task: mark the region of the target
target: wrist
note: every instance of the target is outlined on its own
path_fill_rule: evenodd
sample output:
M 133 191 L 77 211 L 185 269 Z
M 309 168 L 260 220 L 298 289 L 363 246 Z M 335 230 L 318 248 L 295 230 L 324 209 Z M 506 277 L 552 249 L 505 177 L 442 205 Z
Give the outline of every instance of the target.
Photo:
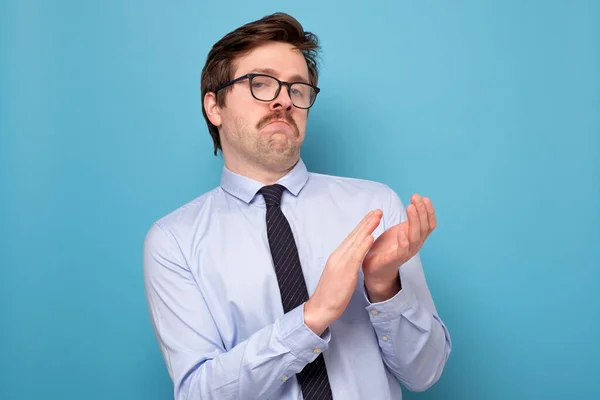
M 388 300 L 393 297 L 401 291 L 402 287 L 400 277 L 398 273 L 394 277 L 384 280 L 369 280 L 365 275 L 365 286 L 369 299 L 372 303 L 376 303 L 381 302 Z
M 304 305 L 304 322 L 313 332 L 320 337 L 330 324 L 328 320 L 324 316 L 325 314 L 319 310 L 313 302 L 309 299 Z

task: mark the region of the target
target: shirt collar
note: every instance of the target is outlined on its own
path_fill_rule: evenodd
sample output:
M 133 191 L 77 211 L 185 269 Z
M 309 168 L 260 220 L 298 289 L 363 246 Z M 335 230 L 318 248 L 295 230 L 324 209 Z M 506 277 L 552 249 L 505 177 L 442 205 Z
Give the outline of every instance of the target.
M 222 170 L 221 181 L 220 187 L 228 193 L 247 203 L 251 202 L 256 194 L 264 185 L 260 182 L 235 173 L 224 166 Z M 285 188 L 296 197 L 304 186 L 308 179 L 309 174 L 303 160 L 300 158 L 294 167 L 285 175 L 276 182 L 286 187 Z

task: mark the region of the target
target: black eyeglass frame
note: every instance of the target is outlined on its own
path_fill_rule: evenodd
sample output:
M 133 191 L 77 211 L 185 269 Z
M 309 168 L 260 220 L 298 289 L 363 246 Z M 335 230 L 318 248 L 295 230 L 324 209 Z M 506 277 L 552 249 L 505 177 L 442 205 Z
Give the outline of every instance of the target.
M 270 75 L 266 74 L 259 74 L 249 73 L 234 79 L 219 86 L 215 91 L 215 95 L 222 89 L 232 85 L 245 79 L 248 79 L 249 83 L 249 87 L 251 94 L 256 100 L 264 102 L 271 102 L 279 96 L 282 86 L 286 86 L 291 100 L 292 98 L 290 91 L 292 85 L 297 84 L 301 84 L 309 86 L 315 91 L 315 94 L 311 104 L 307 107 L 300 107 L 295 104 L 292 99 L 292 104 L 296 107 L 302 109 L 307 109 L 311 108 L 314 104 L 319 93 L 321 89 L 311 84 L 302 81 L 290 82 L 282 81 Z M 256 77 L 265 77 L 273 79 L 278 82 L 278 87 L 273 98 L 269 100 L 265 100 L 257 98 L 254 94 L 252 88 L 252 80 Z

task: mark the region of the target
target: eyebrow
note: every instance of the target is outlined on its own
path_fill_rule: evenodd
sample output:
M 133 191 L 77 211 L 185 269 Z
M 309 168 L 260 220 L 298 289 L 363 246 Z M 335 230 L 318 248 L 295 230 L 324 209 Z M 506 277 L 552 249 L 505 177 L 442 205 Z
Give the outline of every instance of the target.
M 250 71 L 250 73 L 261 73 L 275 76 L 276 75 L 277 75 L 276 71 L 270 68 L 256 68 Z M 293 82 L 297 82 L 310 83 L 307 79 L 302 76 L 298 74 L 297 74 L 290 76 L 290 81 Z

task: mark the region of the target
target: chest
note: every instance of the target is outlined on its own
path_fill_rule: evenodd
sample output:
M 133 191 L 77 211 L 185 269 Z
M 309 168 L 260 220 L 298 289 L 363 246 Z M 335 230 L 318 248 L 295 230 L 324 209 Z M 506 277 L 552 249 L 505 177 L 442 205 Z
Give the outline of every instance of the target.
M 280 292 L 268 240 L 265 208 L 249 207 L 243 210 L 233 210 L 215 214 L 206 231 L 201 233 L 190 254 L 191 267 L 196 280 L 227 347 L 232 347 L 265 326 L 272 323 L 283 314 Z M 293 234 L 309 296 L 314 292 L 329 256 L 360 221 L 361 213 L 350 213 L 340 208 L 320 209 L 308 207 L 282 208 Z M 360 281 L 351 304 L 364 310 L 364 304 Z M 353 318 L 350 308 L 345 317 Z

